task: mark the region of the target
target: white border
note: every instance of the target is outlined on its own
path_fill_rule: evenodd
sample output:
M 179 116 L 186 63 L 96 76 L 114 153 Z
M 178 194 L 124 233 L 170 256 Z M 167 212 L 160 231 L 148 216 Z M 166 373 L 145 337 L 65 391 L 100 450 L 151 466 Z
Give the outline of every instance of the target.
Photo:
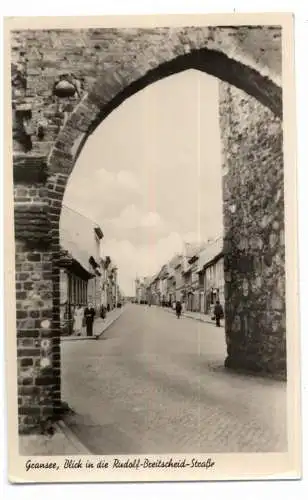
M 104 2 L 87 2 L 78 1 L 62 5 L 62 1 L 54 0 L 48 5 L 42 5 L 42 2 L 34 1 L 22 2 L 16 0 L 9 8 L 5 8 L 4 15 L 92 15 L 105 13 L 118 14 L 128 13 L 133 14 L 159 13 L 208 12 L 232 12 L 230 2 L 206 2 L 186 1 L 173 1 L 137 2 L 114 1 L 108 5 Z M 153 498 L 162 494 L 162 489 L 166 489 L 167 493 L 177 494 L 180 498 L 184 495 L 198 495 L 202 491 L 208 495 L 217 495 L 216 487 L 222 488 L 221 493 L 229 499 L 239 495 L 249 495 L 249 498 L 267 498 L 274 493 L 284 496 L 282 492 L 289 498 L 302 496 L 304 485 L 304 481 L 300 483 L 285 483 L 280 485 L 278 494 L 277 483 L 243 483 L 239 485 L 235 483 L 175 485 L 145 485 L 140 488 L 131 486 L 119 485 L 119 488 L 126 497 L 133 493 L 134 499 L 138 493 L 147 496 L 152 493 Z M 306 60 L 307 34 L 307 24 L 305 29 L 304 21 L 308 19 L 308 12 L 304 2 L 258 2 L 256 9 L 248 9 L 243 1 L 233 1 L 235 12 L 286 11 L 295 11 L 297 16 L 296 36 L 297 98 L 298 123 L 305 125 L 307 113 L 307 86 L 304 82 L 304 67 L 298 68 L 300 60 L 304 66 Z M 307 244 L 305 224 L 307 209 L 306 204 L 307 169 L 303 166 L 308 163 L 304 161 L 305 147 L 307 143 L 307 130 L 304 126 L 302 131 L 299 125 L 298 130 L 299 156 L 298 161 L 299 172 L 298 193 L 300 204 L 299 227 L 300 259 L 301 272 L 300 279 L 300 290 L 301 302 L 305 308 L 307 293 L 305 278 L 307 274 Z M 64 497 L 76 495 L 76 485 L 55 485 L 51 487 L 43 485 L 33 487 L 29 486 L 21 487 L 8 486 L 5 490 L 5 498 L 9 498 L 13 495 L 21 494 L 23 498 L 33 498 L 37 494 L 47 496 L 62 493 Z M 81 495 L 97 493 L 99 497 L 107 493 L 108 485 L 78 485 L 78 491 Z M 305 330 L 304 318 L 302 316 L 302 349 L 306 352 L 307 343 L 304 338 Z M 302 388 L 307 384 L 307 374 L 303 364 Z M 303 404 L 303 422 L 307 421 L 305 406 Z M 304 429 L 304 441 L 306 441 L 306 433 Z M 114 487 L 110 494 L 115 494 Z

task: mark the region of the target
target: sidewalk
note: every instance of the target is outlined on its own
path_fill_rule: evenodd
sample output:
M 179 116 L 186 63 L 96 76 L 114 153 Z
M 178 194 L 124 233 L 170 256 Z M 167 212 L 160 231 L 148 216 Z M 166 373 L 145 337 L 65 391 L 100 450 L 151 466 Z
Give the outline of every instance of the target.
M 210 315 L 204 314 L 205 313 L 186 311 L 182 311 L 182 316 L 206 323 L 207 323 L 211 324 L 215 326 L 215 320 L 212 320 Z M 164 310 L 170 313 L 175 314 L 175 311 L 171 308 L 161 308 Z M 225 325 L 224 319 L 222 319 L 221 322 L 221 327 L 224 327 Z
M 19 435 L 19 454 L 25 456 L 35 456 L 78 455 L 82 455 L 89 454 L 89 451 L 70 430 L 62 421 L 61 421 L 54 425 L 55 432 L 52 436 L 48 436 L 39 434 Z
M 121 308 L 117 308 L 112 310 L 113 311 L 108 312 L 105 319 L 100 318 L 96 318 L 94 322 L 93 329 L 93 337 L 88 337 L 85 335 L 75 335 L 65 336 L 61 337 L 61 341 L 67 342 L 65 341 L 88 340 L 94 340 L 100 337 L 105 331 L 110 326 L 121 316 L 124 311 L 126 306 L 122 306 Z
M 54 432 L 52 435 L 40 434 L 23 434 L 19 435 L 19 454 L 25 456 L 32 456 L 81 455 L 86 455 L 90 453 L 88 449 L 81 443 L 77 437 L 67 426 L 62 420 L 61 420 L 51 426 Z M 93 333 L 93 337 L 79 336 L 70 336 L 61 338 L 62 341 L 94 340 L 100 337 L 104 332 L 112 324 L 121 316 L 124 311 L 126 306 L 108 312 L 104 321 L 102 318 L 97 318 L 94 323 Z

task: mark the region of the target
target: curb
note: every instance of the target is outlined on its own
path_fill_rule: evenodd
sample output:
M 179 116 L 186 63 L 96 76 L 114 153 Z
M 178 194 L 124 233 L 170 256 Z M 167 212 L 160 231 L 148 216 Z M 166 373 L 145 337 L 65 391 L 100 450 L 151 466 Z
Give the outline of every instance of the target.
M 91 454 L 90 450 L 85 446 L 69 428 L 65 423 L 64 421 L 60 420 L 55 425 L 55 426 L 66 438 L 76 449 L 80 454 L 85 455 Z
M 96 338 L 95 337 L 95 336 L 90 337 L 79 335 L 81 336 L 77 336 L 61 337 L 61 342 L 63 341 L 65 342 L 70 341 L 68 342 L 79 341 L 90 341 Z
M 102 332 L 92 337 L 97 340 L 98 340 L 112 324 L 120 318 L 124 312 L 125 308 L 126 307 L 122 308 L 121 313 L 111 320 L 109 324 L 106 324 L 106 325 Z

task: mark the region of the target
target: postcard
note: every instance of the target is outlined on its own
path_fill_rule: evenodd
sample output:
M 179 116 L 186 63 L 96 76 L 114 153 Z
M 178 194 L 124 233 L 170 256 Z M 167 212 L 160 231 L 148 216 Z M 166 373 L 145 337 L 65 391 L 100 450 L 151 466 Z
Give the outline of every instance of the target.
M 260 479 L 299 479 L 301 475 L 300 364 L 298 305 L 294 23 L 292 14 L 257 14 L 7 18 L 5 22 L 6 106 L 5 154 L 6 218 L 6 352 L 8 396 L 9 480 L 14 483 L 180 481 Z

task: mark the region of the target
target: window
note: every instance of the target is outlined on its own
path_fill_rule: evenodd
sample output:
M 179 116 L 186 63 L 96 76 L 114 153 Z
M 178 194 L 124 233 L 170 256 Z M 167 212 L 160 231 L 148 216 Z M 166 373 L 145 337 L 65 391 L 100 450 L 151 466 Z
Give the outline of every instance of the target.
M 80 305 L 82 301 L 82 281 L 80 277 L 79 280 L 79 288 L 78 286 L 79 290 L 79 294 L 78 301 Z
M 75 276 L 72 276 L 72 303 L 74 304 L 76 301 L 76 280 Z
M 80 303 L 79 302 L 79 279 L 80 278 L 76 277 L 76 304 Z

